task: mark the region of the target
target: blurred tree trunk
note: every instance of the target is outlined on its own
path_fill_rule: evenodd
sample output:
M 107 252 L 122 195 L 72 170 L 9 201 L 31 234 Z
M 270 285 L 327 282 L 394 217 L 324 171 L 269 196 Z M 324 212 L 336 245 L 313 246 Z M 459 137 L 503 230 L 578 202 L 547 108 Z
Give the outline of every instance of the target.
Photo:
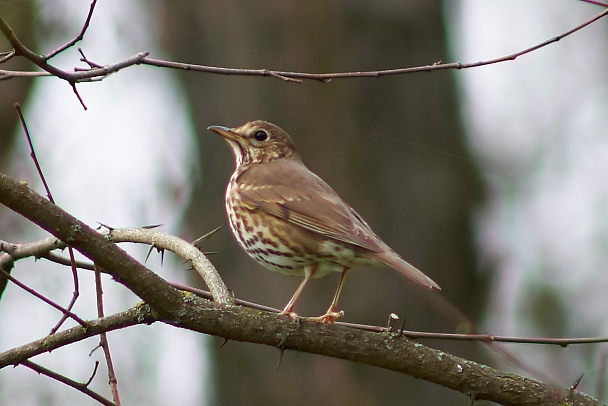
M 210 125 L 238 126 L 251 119 L 264 119 L 280 125 L 292 136 L 305 162 L 351 204 L 397 252 L 435 279 L 443 288 L 444 294 L 472 317 L 479 313 L 483 290 L 476 281 L 476 258 L 471 237 L 470 213 L 481 201 L 481 188 L 475 165 L 470 161 L 459 117 L 454 83 L 449 72 L 368 79 L 335 80 L 329 83 L 307 82 L 300 85 L 272 78 L 232 77 L 181 72 L 200 135 L 202 178 L 190 215 L 191 232 L 194 238 L 225 222 L 223 192 L 234 163 L 225 142 L 205 129 Z M 245 2 L 241 1 L 166 3 L 165 47 L 173 60 L 219 66 L 317 72 L 369 70 L 425 65 L 447 58 L 440 2 L 409 1 L 405 2 Z M 218 389 L 221 404 L 325 404 L 372 405 L 407 400 L 408 404 L 463 404 L 462 395 L 385 371 L 305 354 L 286 353 L 278 372 L 274 372 L 280 351 L 247 344 L 229 343 L 217 353 Z M 431 307 L 412 296 L 408 284 L 396 271 L 381 269 L 356 269 L 348 277 L 341 303 L 347 321 L 384 325 L 391 311 L 406 319 L 409 329 L 450 331 L 450 327 Z M 204 247 L 220 253 L 211 258 L 237 297 L 281 308 L 285 304 L 299 281 L 260 268 L 238 248 L 226 227 Z M 329 303 L 338 280 L 336 275 L 312 282 L 296 310 L 303 315 L 320 315 Z M 470 358 L 477 352 L 473 344 L 431 343 Z

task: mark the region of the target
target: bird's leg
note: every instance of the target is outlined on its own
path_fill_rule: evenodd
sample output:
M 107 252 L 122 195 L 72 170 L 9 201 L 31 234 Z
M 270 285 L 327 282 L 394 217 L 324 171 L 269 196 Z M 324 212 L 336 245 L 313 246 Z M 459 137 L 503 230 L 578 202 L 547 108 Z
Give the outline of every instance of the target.
M 338 286 L 335 293 L 334 297 L 330 306 L 324 315 L 317 317 L 309 318 L 309 320 L 318 321 L 327 324 L 327 323 L 332 324 L 334 323 L 336 319 L 343 317 L 344 313 L 343 311 L 337 311 L 337 306 L 340 295 L 342 290 L 346 275 L 350 268 L 344 268 L 341 275 Z
M 301 294 L 304 288 L 315 273 L 316 269 L 316 265 L 306 265 L 304 268 L 304 277 L 290 300 L 281 312 L 280 314 L 285 314 L 289 315 L 293 318 L 297 318 L 299 316 L 293 310 L 295 303 Z

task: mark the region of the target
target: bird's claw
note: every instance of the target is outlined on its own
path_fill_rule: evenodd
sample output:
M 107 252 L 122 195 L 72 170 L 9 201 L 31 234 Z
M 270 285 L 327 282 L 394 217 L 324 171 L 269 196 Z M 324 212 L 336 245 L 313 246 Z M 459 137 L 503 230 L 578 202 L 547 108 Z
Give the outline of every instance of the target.
M 344 315 L 344 311 L 337 311 L 333 309 L 328 309 L 328 311 L 323 315 L 322 316 L 306 318 L 306 320 L 314 321 L 319 322 L 325 324 L 334 324 L 336 319 L 342 318 Z

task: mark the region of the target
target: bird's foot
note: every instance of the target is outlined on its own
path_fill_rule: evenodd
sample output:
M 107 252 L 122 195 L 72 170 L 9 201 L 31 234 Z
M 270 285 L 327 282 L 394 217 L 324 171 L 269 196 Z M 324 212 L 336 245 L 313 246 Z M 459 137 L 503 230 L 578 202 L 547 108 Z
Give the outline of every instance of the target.
M 300 317 L 296 312 L 292 311 L 292 309 L 286 309 L 288 308 L 284 309 L 278 314 L 281 315 L 285 315 L 289 316 L 292 320 L 297 321 L 301 318 Z
M 320 322 L 324 324 L 334 324 L 336 319 L 340 318 L 344 316 L 344 312 L 342 311 L 336 311 L 336 309 L 330 307 L 324 315 L 316 317 L 310 317 L 305 319 L 308 320 Z

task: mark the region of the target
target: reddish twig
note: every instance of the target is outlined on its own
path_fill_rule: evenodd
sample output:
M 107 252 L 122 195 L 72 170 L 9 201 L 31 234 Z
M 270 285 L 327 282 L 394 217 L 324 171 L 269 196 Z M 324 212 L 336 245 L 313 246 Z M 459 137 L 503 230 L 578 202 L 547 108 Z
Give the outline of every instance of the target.
M 608 15 L 608 8 L 592 18 L 564 33 L 533 46 L 512 54 L 488 60 L 471 63 L 443 63 L 439 62 L 431 65 L 385 70 L 354 72 L 323 73 L 319 74 L 294 72 L 278 71 L 263 69 L 256 70 L 248 69 L 225 68 L 186 64 L 161 60 L 145 57 L 141 64 L 178 69 L 198 71 L 227 75 L 254 76 L 265 76 L 278 77 L 282 79 L 306 79 L 327 82 L 333 79 L 375 77 L 397 75 L 418 72 L 427 72 L 450 69 L 463 69 L 479 67 L 514 60 L 521 56 L 532 52 L 556 42 L 582 29 L 600 19 Z
M 4 269 L 0 268 L 0 274 L 19 287 L 53 307 L 69 317 L 70 317 L 80 324 L 82 327 L 87 328 L 87 322 L 82 319 L 74 313 L 69 310 L 64 308 L 38 292 L 24 284 L 12 276 L 7 272 Z
M 95 361 L 93 370 L 90 377 L 89 378 L 86 382 L 85 384 L 86 386 L 90 385 L 97 373 L 98 368 L 100 363 L 98 362 L 100 361 Z
M 32 159 L 36 168 L 36 169 L 46 191 L 47 197 L 52 203 L 55 203 L 49 187 L 47 183 L 40 165 L 35 152 L 30 134 L 19 103 L 15 103 L 15 107 L 17 111 L 24 133 L 30 149 L 30 156 Z
M 90 397 L 103 405 L 110 406 L 120 406 L 88 388 L 88 383 L 83 383 L 75 381 L 65 376 L 41 366 L 29 360 L 26 360 L 19 363 L 22 365 L 31 369 L 39 374 L 44 375 L 69 386 Z
M 100 319 L 93 320 L 88 323 L 87 328 L 76 326 L 49 336 L 36 340 L 20 346 L 0 352 L 0 369 L 10 365 L 16 365 L 30 358 L 43 353 L 52 351 L 97 335 L 103 332 L 108 332 L 140 324 L 151 324 L 158 320 L 158 315 L 151 313 L 150 307 L 144 304 L 142 304 L 128 310 Z
M 90 7 L 87 17 L 79 34 L 71 40 L 56 49 L 45 55 L 45 58 L 47 61 L 65 50 L 73 46 L 78 42 L 82 40 L 90 24 L 91 20 L 97 1 L 98 0 L 93 0 Z
M 66 72 L 46 63 L 42 57 L 35 54 L 22 45 L 5 21 L 0 16 L 0 28 L 15 49 L 15 54 L 26 57 L 47 72 L 28 72 L 0 71 L 0 80 L 18 77 L 45 76 L 56 76 L 68 81 L 72 85 L 82 82 L 102 80 L 110 74 L 131 66 L 141 64 L 160 67 L 226 75 L 247 76 L 265 76 L 293 82 L 300 83 L 304 80 L 313 80 L 328 82 L 334 79 L 376 77 L 406 74 L 417 72 L 428 72 L 451 69 L 465 69 L 478 67 L 510 61 L 556 42 L 582 29 L 600 19 L 608 15 L 608 8 L 601 13 L 564 33 L 521 51 L 511 54 L 488 60 L 469 63 L 447 63 L 437 62 L 430 65 L 406 68 L 383 70 L 351 72 L 319 73 L 313 73 L 280 71 L 265 69 L 243 69 L 208 66 L 168 61 L 146 57 L 148 53 L 139 53 L 125 60 L 99 68 L 83 69 L 79 68 L 74 72 Z
M 587 3 L 604 7 L 608 7 L 608 4 L 602 2 L 591 0 L 581 0 L 579 1 Z
M 48 198 L 54 205 L 55 202 L 36 155 L 32 140 L 20 106 L 17 102 L 15 105 L 25 135 L 30 149 L 30 156 L 34 163 L 39 176 L 44 186 Z M 74 289 L 71 300 L 67 307 L 67 311 L 71 311 L 79 295 L 79 283 L 73 250 L 72 248 L 68 246 L 68 250 L 70 258 Z M 58 323 L 53 328 L 50 333 L 51 334 L 55 333 L 67 319 L 68 315 L 67 313 L 63 313 L 62 317 Z
M 14 54 L 17 56 L 22 56 L 29 60 L 51 75 L 55 76 L 67 81 L 74 89 L 77 95 L 75 88 L 76 81 L 69 72 L 66 72 L 48 63 L 46 56 L 37 54 L 28 48 L 19 40 L 5 20 L 0 15 L 0 29 L 3 33 L 13 48 Z M 84 109 L 86 110 L 86 106 L 82 104 Z M 79 99 L 82 103 L 82 100 L 79 96 Z
M 114 402 L 119 406 L 121 403 L 117 385 L 117 381 L 110 350 L 107 338 L 107 334 L 104 332 L 100 334 L 100 346 L 103 350 L 108 370 L 108 377 Z M 98 266 L 94 265 L 97 306 L 98 318 L 102 319 L 104 317 L 103 298 L 103 293 L 101 276 L 101 272 Z

